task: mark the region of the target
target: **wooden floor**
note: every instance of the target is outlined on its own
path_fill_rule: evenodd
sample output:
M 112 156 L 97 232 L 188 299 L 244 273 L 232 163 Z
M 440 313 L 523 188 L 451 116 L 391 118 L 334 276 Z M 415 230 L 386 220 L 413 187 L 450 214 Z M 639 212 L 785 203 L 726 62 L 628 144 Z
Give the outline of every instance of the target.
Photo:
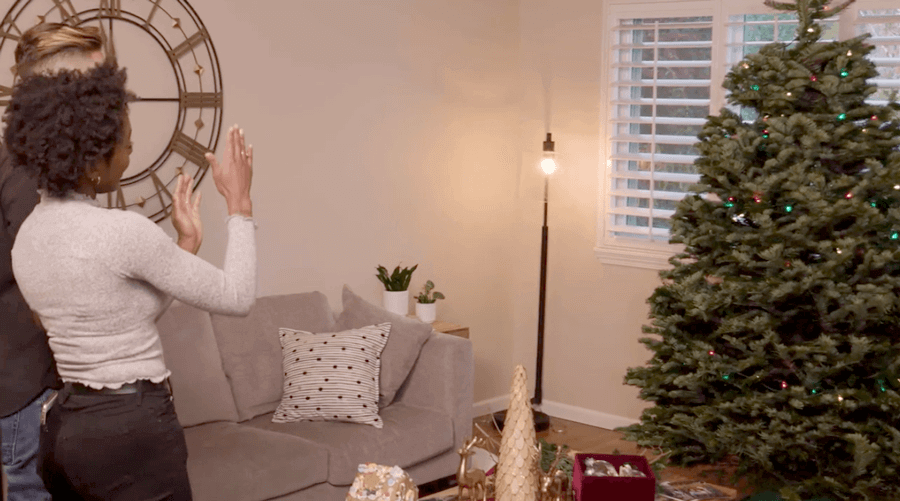
M 635 444 L 624 439 L 621 433 L 562 419 L 551 417 L 549 430 L 539 433 L 538 438 L 554 444 L 564 444 L 574 451 L 579 452 L 604 453 L 611 454 L 617 451 L 622 454 L 644 455 L 650 462 L 657 457 L 649 450 L 642 450 Z M 730 482 L 733 470 L 726 465 L 716 467 L 700 467 L 688 469 L 673 467 L 667 467 L 662 470 L 659 481 L 701 480 L 709 483 L 734 489 L 736 493 L 736 499 L 741 499 L 750 493 L 746 486 L 739 481 L 736 485 Z M 499 451 L 500 433 L 492 423 L 491 414 L 475 418 L 473 422 L 473 434 L 484 436 L 495 454 Z

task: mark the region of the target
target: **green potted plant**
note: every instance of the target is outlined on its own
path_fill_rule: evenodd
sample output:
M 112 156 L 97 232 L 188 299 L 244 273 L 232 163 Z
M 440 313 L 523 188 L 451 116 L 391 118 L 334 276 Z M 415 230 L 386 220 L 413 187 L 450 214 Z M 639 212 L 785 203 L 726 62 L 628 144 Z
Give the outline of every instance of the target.
M 408 289 L 412 274 L 418 265 L 408 268 L 401 269 L 399 264 L 390 275 L 384 266 L 380 265 L 376 268 L 378 272 L 376 276 L 383 284 L 385 288 L 383 299 L 383 307 L 390 312 L 405 316 L 409 313 L 409 294 Z
M 434 283 L 429 279 L 423 287 L 422 291 L 416 297 L 416 316 L 422 321 L 428 323 L 434 322 L 436 317 L 436 300 L 446 298 L 441 292 L 431 292 L 434 288 Z

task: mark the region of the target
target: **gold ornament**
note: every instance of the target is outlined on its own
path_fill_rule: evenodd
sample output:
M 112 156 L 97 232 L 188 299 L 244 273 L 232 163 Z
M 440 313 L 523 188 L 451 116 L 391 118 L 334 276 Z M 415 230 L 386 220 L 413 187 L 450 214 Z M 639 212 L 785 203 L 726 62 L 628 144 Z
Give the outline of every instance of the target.
M 558 447 L 556 451 L 556 455 L 547 472 L 540 475 L 540 501 L 566 501 L 568 498 L 568 477 L 565 471 L 558 467 L 565 454 L 562 447 Z
M 485 501 L 487 496 L 487 486 L 486 475 L 484 471 L 479 469 L 467 469 L 467 458 L 474 454 L 473 447 L 483 447 L 483 439 L 474 435 L 464 443 L 463 447 L 458 450 L 460 457 L 460 464 L 456 476 L 459 487 L 458 501 L 469 500 L 478 500 Z M 463 497 L 464 490 L 468 490 L 468 496 Z

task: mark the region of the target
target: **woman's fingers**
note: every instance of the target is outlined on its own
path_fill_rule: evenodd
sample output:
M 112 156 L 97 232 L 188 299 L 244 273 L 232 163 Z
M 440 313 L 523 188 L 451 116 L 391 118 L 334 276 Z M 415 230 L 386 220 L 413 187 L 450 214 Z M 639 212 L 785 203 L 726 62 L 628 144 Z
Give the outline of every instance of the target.
M 230 137 L 230 149 L 231 157 L 233 161 L 232 165 L 236 165 L 240 161 L 241 157 L 240 155 L 241 149 L 240 145 L 239 130 L 236 124 L 231 130 Z
M 212 168 L 213 172 L 218 172 L 219 170 L 219 165 L 215 156 L 213 153 L 206 153 L 205 156 L 206 160 L 210 163 L 210 168 Z
M 184 195 L 183 199 L 186 206 L 190 206 L 191 202 L 192 190 L 192 177 L 187 175 L 181 174 L 185 178 L 184 183 Z

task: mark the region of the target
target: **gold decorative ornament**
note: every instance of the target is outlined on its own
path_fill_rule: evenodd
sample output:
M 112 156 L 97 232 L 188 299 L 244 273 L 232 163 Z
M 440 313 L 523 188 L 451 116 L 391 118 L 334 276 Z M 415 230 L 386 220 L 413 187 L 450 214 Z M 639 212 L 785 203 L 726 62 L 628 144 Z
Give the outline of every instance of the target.
M 563 448 L 559 447 L 556 451 L 556 455 L 549 467 L 548 471 L 540 474 L 540 501 L 568 501 L 569 485 L 567 473 L 560 468 L 560 463 L 565 455 Z
M 129 106 L 134 148 L 129 167 L 123 175 L 118 191 L 97 198 L 108 207 L 138 212 L 159 223 L 171 214 L 172 191 L 181 172 L 191 175 L 195 191 L 209 168 L 204 154 L 215 151 L 222 131 L 223 103 L 223 87 L 218 58 L 210 34 L 197 13 L 187 0 L 15 0 L 0 23 L 0 64 L 14 65 L 14 51 L 22 34 L 38 22 L 60 22 L 75 26 L 98 26 L 105 40 L 107 57 L 114 57 L 128 72 L 128 88 L 139 97 Z M 0 106 L 7 107 L 15 78 L 14 73 L 0 80 Z
M 460 464 L 456 476 L 459 488 L 458 501 L 470 500 L 475 501 L 480 500 L 485 501 L 487 497 L 487 481 L 485 471 L 478 469 L 468 469 L 467 465 L 469 457 L 474 454 L 473 447 L 483 447 L 484 440 L 480 437 L 474 436 L 465 441 L 463 447 L 457 451 L 460 456 Z M 464 491 L 467 491 L 467 496 L 463 496 Z

